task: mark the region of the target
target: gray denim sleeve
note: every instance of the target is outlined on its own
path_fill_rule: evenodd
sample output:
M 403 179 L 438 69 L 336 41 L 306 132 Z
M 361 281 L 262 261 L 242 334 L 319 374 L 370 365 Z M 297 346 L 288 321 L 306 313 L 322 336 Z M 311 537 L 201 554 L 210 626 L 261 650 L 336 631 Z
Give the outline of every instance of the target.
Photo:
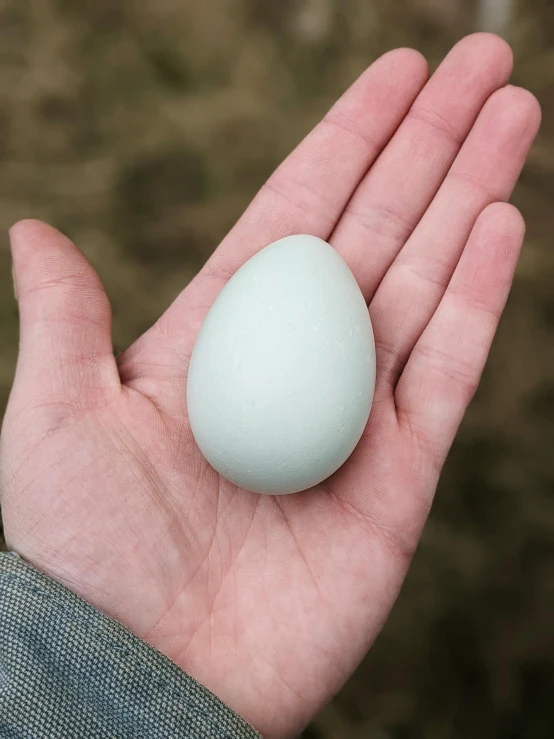
M 193 739 L 259 739 L 260 735 L 212 694 L 163 655 L 115 621 L 101 613 L 60 584 L 36 570 L 13 553 L 0 553 L 0 738 L 5 739 L 121 739 L 125 738 L 166 739 L 185 737 Z

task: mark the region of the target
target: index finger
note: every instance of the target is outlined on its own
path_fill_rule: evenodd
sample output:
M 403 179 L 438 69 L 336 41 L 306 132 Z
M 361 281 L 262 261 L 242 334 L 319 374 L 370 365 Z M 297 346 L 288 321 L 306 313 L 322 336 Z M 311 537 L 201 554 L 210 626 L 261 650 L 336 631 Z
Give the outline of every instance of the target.
M 219 289 L 237 269 L 260 249 L 276 240 L 292 234 L 307 233 L 327 240 L 355 189 L 393 135 L 427 80 L 428 70 L 426 61 L 419 52 L 409 49 L 397 49 L 382 56 L 361 75 L 310 133 L 278 168 L 261 189 L 243 215 L 211 257 L 200 276 L 208 274 L 216 277 Z
M 191 352 L 196 333 L 209 307 L 225 284 L 238 268 L 263 247 L 287 235 L 306 233 L 328 240 L 336 224 L 357 186 L 392 137 L 425 83 L 428 75 L 427 63 L 419 52 L 408 49 L 398 49 L 384 55 L 368 68 L 274 173 L 192 283 L 181 293 L 154 327 L 140 338 L 120 359 L 120 368 L 128 364 L 129 357 L 133 357 L 133 370 L 126 370 L 127 381 L 145 375 L 152 370 L 139 357 L 149 355 L 149 349 L 155 345 L 158 354 L 162 347 L 170 347 L 170 354 L 186 360 Z M 172 387 L 185 381 L 180 377 L 171 383 Z

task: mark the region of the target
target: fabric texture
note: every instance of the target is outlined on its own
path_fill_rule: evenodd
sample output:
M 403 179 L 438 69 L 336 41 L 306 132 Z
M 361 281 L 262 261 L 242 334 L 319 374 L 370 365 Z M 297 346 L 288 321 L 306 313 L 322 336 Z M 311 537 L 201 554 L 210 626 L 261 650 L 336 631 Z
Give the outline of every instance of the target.
M 212 694 L 163 655 L 118 623 L 92 607 L 62 585 L 39 572 L 13 553 L 0 553 L 0 738 L 5 739 L 125 739 L 129 738 L 166 739 L 185 737 L 193 739 L 253 739 L 261 736 Z

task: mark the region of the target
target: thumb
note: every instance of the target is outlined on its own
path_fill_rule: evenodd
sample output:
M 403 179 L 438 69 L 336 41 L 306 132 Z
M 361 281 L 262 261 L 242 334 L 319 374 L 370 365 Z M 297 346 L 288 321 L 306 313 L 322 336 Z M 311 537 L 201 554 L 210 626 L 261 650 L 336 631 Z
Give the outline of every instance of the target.
M 107 296 L 97 274 L 85 257 L 72 242 L 56 230 L 42 222 L 28 220 L 16 224 L 10 231 L 15 287 L 20 313 L 20 347 L 15 389 L 22 389 L 26 401 L 36 395 L 51 402 L 82 406 L 102 404 L 120 385 L 111 339 L 111 310 Z

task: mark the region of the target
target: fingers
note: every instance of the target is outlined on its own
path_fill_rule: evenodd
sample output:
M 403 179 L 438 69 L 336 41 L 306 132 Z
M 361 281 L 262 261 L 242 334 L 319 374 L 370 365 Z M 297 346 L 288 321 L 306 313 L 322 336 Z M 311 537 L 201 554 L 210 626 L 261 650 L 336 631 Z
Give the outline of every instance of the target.
M 438 306 L 477 218 L 486 206 L 493 202 L 507 200 L 512 192 L 540 123 L 540 108 L 535 98 L 528 91 L 508 86 L 497 92 L 489 99 L 432 204 L 388 271 L 377 291 L 370 307 L 375 332 L 379 369 L 379 382 L 394 386 L 417 340 Z
M 454 47 L 420 94 L 397 132 L 355 193 L 331 238 L 331 242 L 347 260 L 369 302 L 388 268 L 416 226 L 437 191 L 485 102 L 494 91 L 506 84 L 512 69 L 512 54 L 507 44 L 498 37 L 487 34 L 477 34 L 466 38 Z
M 465 411 L 476 389 L 511 286 L 525 231 L 523 219 L 512 205 L 498 203 L 488 207 L 478 219 L 450 283 L 436 312 L 413 350 L 396 389 L 396 401 L 398 420 L 412 438 L 439 468 L 443 463 Z
M 54 229 L 38 221 L 23 221 L 14 226 L 10 233 L 12 254 L 20 315 L 20 347 L 15 392 L 21 393 L 27 403 L 32 396 L 54 403 L 82 406 L 101 402 L 120 386 L 111 341 L 111 313 L 108 299 L 97 275 L 82 253 L 65 237 Z

